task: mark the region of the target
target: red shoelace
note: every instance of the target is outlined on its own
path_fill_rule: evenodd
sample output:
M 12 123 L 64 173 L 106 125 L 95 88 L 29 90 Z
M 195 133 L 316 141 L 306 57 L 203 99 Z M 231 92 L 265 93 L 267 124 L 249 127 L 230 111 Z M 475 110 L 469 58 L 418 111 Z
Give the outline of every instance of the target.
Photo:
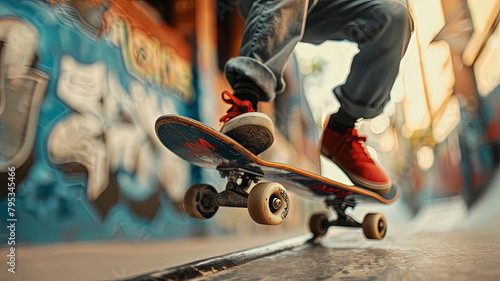
M 221 96 L 224 102 L 229 104 L 232 105 L 227 114 L 223 116 L 219 119 L 219 121 L 225 123 L 229 121 L 230 119 L 243 113 L 251 112 L 255 112 L 250 101 L 244 100 L 243 101 L 239 99 L 229 92 L 227 91 L 223 91 Z
M 357 160 L 372 161 L 370 156 L 366 149 L 364 142 L 366 141 L 366 137 L 363 137 L 359 136 L 357 130 L 353 128 L 350 135 L 346 136 L 345 141 L 353 158 Z

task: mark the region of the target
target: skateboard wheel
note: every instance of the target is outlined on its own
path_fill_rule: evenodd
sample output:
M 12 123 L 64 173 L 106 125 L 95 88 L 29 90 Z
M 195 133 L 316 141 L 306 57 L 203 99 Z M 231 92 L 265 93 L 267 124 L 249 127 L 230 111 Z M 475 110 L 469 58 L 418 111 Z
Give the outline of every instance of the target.
M 282 223 L 288 214 L 290 205 L 289 198 L 285 189 L 281 184 L 269 182 L 264 183 L 259 183 L 253 187 L 249 194 L 248 201 L 248 212 L 254 221 L 260 224 L 273 225 L 277 225 Z
M 327 215 L 322 213 L 318 213 L 311 216 L 309 223 L 310 230 L 313 234 L 316 237 L 320 236 L 324 236 L 327 232 L 328 231 L 329 223 Z
M 198 184 L 192 186 L 186 191 L 183 202 L 183 206 L 186 214 L 193 218 L 200 219 L 208 219 L 214 216 L 219 207 L 214 203 L 213 197 L 214 199 L 217 194 L 217 190 L 210 185 L 204 184 Z
M 385 218 L 382 214 L 377 214 L 371 213 L 367 215 L 366 215 L 363 221 L 362 226 L 363 232 L 366 238 L 371 239 L 377 239 L 379 240 L 384 238 L 386 234 L 387 228 L 387 224 Z

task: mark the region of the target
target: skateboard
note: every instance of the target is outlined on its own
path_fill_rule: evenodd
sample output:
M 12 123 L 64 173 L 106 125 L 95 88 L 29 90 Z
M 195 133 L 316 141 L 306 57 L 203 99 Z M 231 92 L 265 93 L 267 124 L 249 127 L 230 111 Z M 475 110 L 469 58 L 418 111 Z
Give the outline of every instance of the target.
M 258 157 L 224 134 L 195 120 L 177 115 L 165 115 L 158 118 L 155 124 L 155 129 L 157 136 L 164 146 L 183 159 L 195 165 L 205 168 L 216 169 L 222 177 L 227 179 L 225 189 L 221 192 L 209 184 L 197 184 L 192 186 L 186 191 L 183 202 L 184 209 L 189 216 L 198 219 L 207 219 L 214 216 L 219 207 L 240 207 L 247 208 L 252 219 L 259 224 L 276 225 L 282 223 L 288 215 L 290 208 L 290 202 L 287 189 L 307 194 L 311 196 L 323 198 L 327 206 L 337 212 L 337 219 L 329 220 L 326 214 L 314 214 L 309 221 L 310 230 L 316 238 L 325 235 L 330 226 L 358 227 L 363 229 L 365 237 L 371 239 L 381 239 L 386 235 L 387 224 L 383 215 L 374 213 L 366 215 L 361 223 L 346 214 L 346 209 L 355 207 L 358 202 L 375 202 L 383 204 L 389 204 L 395 201 L 399 195 L 397 188 L 393 186 L 388 194 L 381 194 L 359 187 L 346 185 L 329 178 L 288 165 L 266 161 Z

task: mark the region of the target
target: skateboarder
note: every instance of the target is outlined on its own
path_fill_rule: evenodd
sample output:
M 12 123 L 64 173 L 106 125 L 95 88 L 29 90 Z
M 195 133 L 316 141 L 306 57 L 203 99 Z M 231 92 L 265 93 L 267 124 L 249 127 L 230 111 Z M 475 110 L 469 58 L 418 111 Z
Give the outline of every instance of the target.
M 386 172 L 371 159 L 364 146 L 365 137 L 359 136 L 354 123 L 360 118 L 372 118 L 381 113 L 390 96 L 390 91 L 397 75 L 401 59 L 406 49 L 412 30 L 412 18 L 406 6 L 399 0 L 261 0 L 245 1 L 239 0 L 238 5 L 240 12 L 245 19 L 245 24 L 239 56 L 229 60 L 225 67 L 225 75 L 234 92 L 223 91 L 222 99 L 233 106 L 220 120 L 223 124 L 221 131 L 239 142 L 251 143 L 252 150 L 257 154 L 267 149 L 272 144 L 274 128 L 271 119 L 264 114 L 256 112 L 259 101 L 271 101 L 284 90 L 283 70 L 295 46 L 299 41 L 318 44 L 328 40 L 349 40 L 358 44 L 359 52 L 353 59 L 349 76 L 344 84 L 332 90 L 342 106 L 337 113 L 330 116 L 321 138 L 321 153 L 330 159 L 341 168 L 354 183 L 383 194 L 390 190 L 392 183 Z

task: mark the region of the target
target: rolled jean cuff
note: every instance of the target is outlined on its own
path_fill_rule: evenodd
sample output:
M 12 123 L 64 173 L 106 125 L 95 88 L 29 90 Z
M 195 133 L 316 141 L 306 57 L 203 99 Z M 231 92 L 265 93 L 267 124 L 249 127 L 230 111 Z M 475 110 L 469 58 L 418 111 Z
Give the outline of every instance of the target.
M 280 81 L 278 90 L 277 84 L 277 80 L 271 69 L 257 60 L 249 57 L 236 57 L 229 60 L 226 65 L 224 72 L 227 80 L 233 88 L 236 79 L 236 75 L 240 74 L 245 76 L 258 86 L 262 91 L 259 95 L 259 100 L 261 101 L 268 102 L 274 100 L 277 92 L 281 92 L 284 87 L 284 82 Z
M 381 106 L 373 107 L 366 105 L 361 104 L 351 100 L 341 89 L 340 85 L 339 87 L 334 88 L 333 92 L 336 97 L 341 105 L 341 107 L 353 117 L 357 118 L 361 118 L 368 119 L 373 118 L 379 115 L 384 109 L 385 103 Z

